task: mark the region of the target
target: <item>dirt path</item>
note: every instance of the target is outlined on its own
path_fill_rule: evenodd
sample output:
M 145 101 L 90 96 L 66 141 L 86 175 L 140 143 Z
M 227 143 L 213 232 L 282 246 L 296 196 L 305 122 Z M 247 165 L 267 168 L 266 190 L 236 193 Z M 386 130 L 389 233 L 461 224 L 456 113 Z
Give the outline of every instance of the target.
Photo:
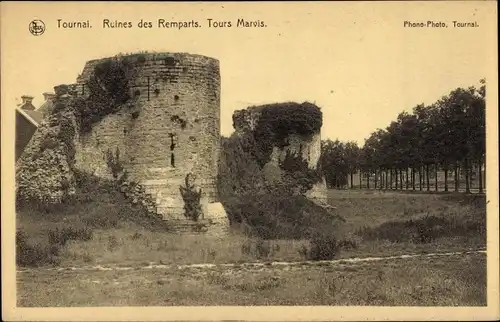
M 29 272 L 53 271 L 57 272 L 64 271 L 121 271 L 136 270 L 167 269 L 176 269 L 180 270 L 191 269 L 229 269 L 233 268 L 245 269 L 260 268 L 264 267 L 268 268 L 273 267 L 277 268 L 292 267 L 332 266 L 349 264 L 352 263 L 372 262 L 392 260 L 406 259 L 422 257 L 423 258 L 436 257 L 457 256 L 469 254 L 486 254 L 486 249 L 478 249 L 474 250 L 469 250 L 450 252 L 419 254 L 412 254 L 392 256 L 378 257 L 350 258 L 333 260 L 317 261 L 278 262 L 258 262 L 236 263 L 214 264 L 209 263 L 177 265 L 175 264 L 163 264 L 151 263 L 147 266 L 131 266 L 109 265 L 79 266 L 81 267 L 67 267 L 33 268 L 18 270 L 18 274 Z

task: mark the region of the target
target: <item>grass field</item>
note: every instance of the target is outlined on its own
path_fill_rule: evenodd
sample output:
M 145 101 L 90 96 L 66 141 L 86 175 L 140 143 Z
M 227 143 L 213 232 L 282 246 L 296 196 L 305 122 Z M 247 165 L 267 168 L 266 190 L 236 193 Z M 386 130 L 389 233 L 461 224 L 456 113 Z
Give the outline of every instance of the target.
M 477 306 L 486 305 L 486 276 L 484 255 L 466 255 L 461 257 L 414 259 L 343 265 L 329 267 L 325 266 L 303 269 L 287 269 L 281 268 L 250 270 L 233 269 L 229 270 L 213 269 L 183 271 L 161 269 L 145 270 L 82 272 L 51 272 L 21 273 L 18 278 L 18 306 L 145 306 L 194 305 L 356 305 L 401 306 Z
M 418 258 L 372 263 L 360 263 L 303 270 L 269 268 L 261 271 L 236 270 L 224 271 L 219 270 L 183 271 L 157 270 L 62 272 L 35 270 L 18 274 L 18 302 L 20 306 L 151 305 L 485 305 L 486 279 L 485 255 L 478 254 L 435 258 Z M 334 231 L 353 244 L 337 253 L 335 258 L 364 257 L 474 249 L 485 247 L 485 196 L 414 194 L 368 191 L 332 191 L 329 195 L 329 201 L 346 220 L 341 232 Z M 90 240 L 70 240 L 59 255 L 58 266 L 72 266 L 112 264 L 142 266 L 152 263 L 164 264 L 211 263 L 238 263 L 260 261 L 304 261 L 304 249 L 309 248 L 310 240 L 277 240 L 265 241 L 249 238 L 237 232 L 223 238 L 200 235 L 180 235 L 170 232 L 154 231 L 129 223 L 110 228 L 94 228 Z M 34 240 L 44 244 L 44 231 L 61 225 L 62 217 L 67 223 L 72 221 L 72 214 L 56 217 L 36 216 L 28 211 L 18 214 L 18 228 L 28 232 Z

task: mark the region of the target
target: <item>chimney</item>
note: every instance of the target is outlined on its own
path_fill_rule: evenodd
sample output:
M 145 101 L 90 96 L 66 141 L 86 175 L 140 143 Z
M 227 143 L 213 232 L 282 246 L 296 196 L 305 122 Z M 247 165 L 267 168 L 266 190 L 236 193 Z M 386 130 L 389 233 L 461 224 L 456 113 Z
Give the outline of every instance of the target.
M 56 94 L 54 93 L 46 92 L 42 94 L 44 98 L 45 101 L 53 101 L 56 96 Z
M 27 110 L 35 110 L 35 108 L 32 104 L 32 101 L 34 97 L 32 96 L 26 95 L 22 95 L 24 96 L 21 96 L 22 101 L 21 108 Z

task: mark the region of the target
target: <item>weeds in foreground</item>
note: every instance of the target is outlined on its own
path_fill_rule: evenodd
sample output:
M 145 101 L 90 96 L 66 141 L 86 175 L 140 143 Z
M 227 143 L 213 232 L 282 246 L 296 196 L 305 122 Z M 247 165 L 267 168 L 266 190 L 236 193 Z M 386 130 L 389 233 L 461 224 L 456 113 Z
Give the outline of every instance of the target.
M 273 256 L 276 252 L 280 250 L 279 244 L 275 243 L 271 240 L 257 239 L 258 240 L 248 239 L 242 243 L 241 248 L 241 254 L 249 256 L 259 259 L 267 259 Z
M 60 256 L 62 249 L 66 246 L 69 241 L 89 241 L 93 238 L 92 230 L 87 228 L 81 228 L 65 227 L 61 229 L 57 228 L 53 230 L 48 230 L 46 239 L 44 240 L 30 239 L 28 235 L 22 231 L 17 231 L 16 236 L 16 263 L 21 266 L 32 267 L 36 267 L 44 265 L 57 265 L 61 262 Z
M 309 246 L 303 245 L 299 252 L 305 259 L 310 260 L 330 260 L 335 258 L 339 254 L 341 250 L 350 247 L 355 248 L 358 246 L 352 241 L 345 240 L 339 241 L 334 236 L 330 235 L 326 235 L 322 236 L 316 236 L 310 239 Z
M 485 236 L 486 228 L 484 220 L 457 220 L 456 218 L 450 219 L 444 217 L 432 216 L 425 216 L 424 218 L 418 219 L 413 219 L 402 221 L 388 221 L 376 227 L 365 227 L 358 230 L 356 234 L 366 240 L 387 240 L 393 242 L 411 242 L 419 244 L 432 242 L 438 238 L 446 237 L 465 236 Z
M 71 240 L 76 240 L 87 241 L 91 240 L 93 236 L 93 231 L 89 228 L 85 227 L 83 228 L 65 227 L 60 229 L 55 227 L 55 230 L 48 230 L 48 240 L 50 245 L 57 245 L 64 246 Z

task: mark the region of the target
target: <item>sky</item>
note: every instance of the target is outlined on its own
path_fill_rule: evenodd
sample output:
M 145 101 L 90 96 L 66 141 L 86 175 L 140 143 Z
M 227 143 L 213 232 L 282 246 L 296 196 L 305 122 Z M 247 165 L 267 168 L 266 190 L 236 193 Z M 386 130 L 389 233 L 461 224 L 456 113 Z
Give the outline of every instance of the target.
M 115 55 L 120 52 L 154 51 L 159 52 L 186 52 L 219 58 L 221 75 L 221 135 L 229 135 L 232 131 L 232 112 L 253 105 L 283 101 L 312 102 L 321 107 L 323 114 L 322 138 L 362 143 L 376 128 L 384 128 L 404 110 L 409 111 L 420 103 L 432 103 L 455 88 L 477 85 L 479 80 L 491 74 L 496 57 L 491 40 L 497 37 L 490 32 L 496 29 L 496 5 L 491 2 L 408 2 L 262 3 L 115 3 L 3 3 L 1 15 L 2 108 L 14 108 L 24 94 L 35 96 L 34 106 L 43 104 L 42 92 L 52 91 L 55 85 L 74 82 L 87 60 Z M 134 25 L 142 19 L 155 23 L 160 18 L 168 20 L 198 20 L 203 27 L 179 30 L 160 28 L 102 29 L 102 20 L 131 21 Z M 448 28 L 404 28 L 404 21 L 430 21 L 445 22 Z M 90 21 L 92 29 L 64 29 L 56 27 L 58 18 L 64 21 Z M 32 36 L 27 27 L 34 18 L 45 21 L 46 30 L 42 36 Z M 264 21 L 265 28 L 234 28 L 238 18 Z M 209 18 L 215 21 L 232 21 L 233 28 L 208 28 Z M 478 28 L 453 28 L 454 21 L 478 22 Z

